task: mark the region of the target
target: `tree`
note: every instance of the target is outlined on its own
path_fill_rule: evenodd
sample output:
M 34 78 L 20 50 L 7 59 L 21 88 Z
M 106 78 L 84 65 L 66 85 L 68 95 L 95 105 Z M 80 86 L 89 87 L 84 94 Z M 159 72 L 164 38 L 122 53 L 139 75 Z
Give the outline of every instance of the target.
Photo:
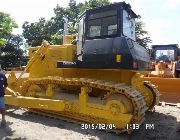
M 70 0 L 68 7 L 64 8 L 58 5 L 54 8 L 54 10 L 55 16 L 51 18 L 51 19 L 47 21 L 43 18 L 40 18 L 38 22 L 32 23 L 25 22 L 23 25 L 23 34 L 24 38 L 26 38 L 28 45 L 34 46 L 38 46 L 41 45 L 43 39 L 47 40 L 48 41 L 52 44 L 62 44 L 63 42 L 63 37 L 64 23 L 66 19 L 68 22 L 68 30 L 69 34 L 75 34 L 78 32 L 76 24 L 78 22 L 79 16 L 80 15 L 86 10 L 93 8 L 102 6 L 110 4 L 109 0 L 93 0 L 85 1 L 85 3 L 76 3 L 76 0 Z M 137 41 L 138 43 L 146 48 L 149 42 L 151 44 L 151 40 L 149 36 L 148 37 L 148 33 L 145 29 L 144 30 L 145 26 L 143 22 L 138 20 L 136 23 L 136 31 Z
M 25 22 L 22 27 L 23 29 L 23 35 L 26 40 L 27 44 L 31 46 L 37 46 L 41 45 L 43 39 L 47 40 L 52 44 L 62 44 L 63 37 L 63 33 L 65 20 L 68 20 L 68 32 L 71 34 L 76 34 L 77 32 L 77 28 L 76 24 L 78 21 L 79 15 L 83 13 L 85 10 L 96 7 L 109 4 L 109 1 L 107 0 L 94 0 L 86 1 L 85 4 L 81 3 L 76 4 L 76 0 L 70 0 L 69 4 L 67 8 L 64 8 L 58 5 L 54 9 L 55 16 L 51 18 L 51 19 L 47 21 L 43 18 L 40 18 L 38 22 L 33 23 Z
M 93 8 L 98 7 L 104 6 L 110 4 L 109 0 L 88 0 L 90 1 L 85 1 L 85 4 L 82 10 L 83 11 L 88 10 Z
M 28 24 L 30 23 L 26 22 L 23 25 L 23 29 L 26 29 L 24 30 L 23 30 L 23 34 L 24 38 L 29 38 L 26 40 L 29 45 L 33 45 L 36 46 L 40 45 L 43 39 L 50 40 L 50 38 L 49 34 L 46 34 L 46 32 L 45 28 L 46 24 L 47 24 L 45 19 L 44 18 L 40 18 L 38 22 Z
M 136 21 L 135 30 L 136 36 L 136 40 L 139 44 L 147 49 L 148 49 L 148 44 L 153 42 L 152 41 L 152 39 L 151 41 L 149 34 L 147 33 L 149 32 L 144 29 L 145 27 L 145 25 L 142 21 L 138 20 Z
M 6 43 L 7 44 L 1 47 L 0 59 L 2 62 L 2 67 L 5 68 L 15 66 L 20 66 L 21 64 L 21 62 L 23 58 L 23 52 L 21 48 L 20 47 L 23 43 L 23 41 L 22 36 L 18 35 L 15 35 L 11 34 L 8 38 Z
M 7 67 L 11 65 L 17 65 L 20 61 L 22 58 L 22 53 L 23 53 L 20 47 L 22 44 L 23 39 L 22 38 L 20 35 L 15 35 L 11 34 L 13 29 L 13 28 L 17 28 L 18 26 L 14 20 L 9 16 L 11 15 L 1 12 L 0 13 L 0 58 L 2 66 L 3 67 Z
M 17 28 L 18 27 L 14 20 L 7 14 L 2 12 L 0 12 L 0 46 L 5 45 L 7 43 L 7 39 L 8 37 L 11 33 L 13 28 Z

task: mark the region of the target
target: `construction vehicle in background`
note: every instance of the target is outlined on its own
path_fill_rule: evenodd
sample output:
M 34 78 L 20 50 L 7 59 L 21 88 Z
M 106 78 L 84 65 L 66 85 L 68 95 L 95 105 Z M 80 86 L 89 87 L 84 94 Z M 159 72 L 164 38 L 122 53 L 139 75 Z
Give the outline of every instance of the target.
M 133 124 L 137 124 L 139 126 L 145 119 L 145 114 L 147 110 L 152 110 L 159 99 L 159 94 L 157 89 L 151 82 L 145 81 L 143 75 L 139 72 L 147 70 L 150 62 L 148 51 L 136 43 L 135 38 L 135 19 L 137 16 L 131 9 L 130 5 L 124 2 L 120 2 L 97 8 L 92 9 L 87 11 L 80 17 L 78 37 L 78 45 L 76 46 L 71 44 L 72 36 L 66 35 L 65 44 L 61 45 L 50 45 L 45 40 L 39 48 L 30 48 L 30 59 L 25 69 L 18 77 L 12 72 L 8 78 L 8 86 L 5 97 L 6 101 L 6 104 L 30 108 L 31 110 L 39 113 L 50 114 L 56 116 L 61 116 L 85 123 L 92 123 L 95 125 L 87 125 L 87 129 L 97 129 L 101 127 L 110 131 L 114 131 L 118 133 L 123 132 L 131 132 L 134 128 Z M 27 71 L 29 75 L 25 75 Z M 114 125 L 116 129 L 112 129 Z
M 167 45 L 152 45 L 151 55 L 152 57 L 152 64 L 154 68 L 154 71 L 150 72 L 149 76 L 152 77 L 156 77 L 173 78 L 179 78 L 180 74 L 180 62 L 179 64 L 180 56 L 180 50 L 178 46 L 178 44 L 171 44 Z
M 160 101 L 168 103 L 172 103 L 175 104 L 180 103 L 180 59 L 180 50 L 178 44 L 171 44 L 167 45 L 152 45 L 151 53 L 153 70 L 148 74 L 148 76 L 147 80 L 151 81 L 152 83 L 156 85 L 161 95 L 160 97 Z

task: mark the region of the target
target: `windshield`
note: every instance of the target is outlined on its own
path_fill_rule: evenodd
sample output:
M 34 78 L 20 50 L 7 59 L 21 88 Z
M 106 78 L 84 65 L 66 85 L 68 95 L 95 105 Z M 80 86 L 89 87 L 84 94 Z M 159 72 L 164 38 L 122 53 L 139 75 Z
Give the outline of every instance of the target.
M 93 14 L 89 16 L 88 21 L 88 29 L 87 36 L 91 38 L 99 37 L 103 36 L 107 36 L 116 35 L 117 33 L 117 11 L 115 10 L 110 10 L 112 11 L 107 11 Z
M 155 60 L 158 61 L 167 61 L 165 62 L 170 61 L 174 61 L 175 60 L 174 55 L 174 50 L 156 50 L 156 55 Z

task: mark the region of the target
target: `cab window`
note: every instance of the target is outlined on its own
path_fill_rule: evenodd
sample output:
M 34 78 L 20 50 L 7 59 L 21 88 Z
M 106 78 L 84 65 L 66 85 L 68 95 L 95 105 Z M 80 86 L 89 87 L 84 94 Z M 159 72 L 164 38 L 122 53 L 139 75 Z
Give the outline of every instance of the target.
M 117 11 L 115 10 L 110 10 L 112 11 L 107 11 L 93 14 L 89 16 L 88 21 L 87 37 L 93 38 L 98 37 L 109 36 L 118 34 L 117 33 Z

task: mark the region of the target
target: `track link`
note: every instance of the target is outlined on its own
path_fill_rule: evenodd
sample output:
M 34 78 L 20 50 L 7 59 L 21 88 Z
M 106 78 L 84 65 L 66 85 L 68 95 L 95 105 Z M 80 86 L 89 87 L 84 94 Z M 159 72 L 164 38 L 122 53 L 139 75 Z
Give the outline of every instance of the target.
M 159 102 L 159 98 L 160 94 L 155 85 L 153 85 L 150 81 L 146 81 L 145 80 L 144 85 L 150 89 L 153 96 L 153 101 L 151 105 L 150 105 L 148 110 L 152 110 L 156 104 L 157 106 Z

